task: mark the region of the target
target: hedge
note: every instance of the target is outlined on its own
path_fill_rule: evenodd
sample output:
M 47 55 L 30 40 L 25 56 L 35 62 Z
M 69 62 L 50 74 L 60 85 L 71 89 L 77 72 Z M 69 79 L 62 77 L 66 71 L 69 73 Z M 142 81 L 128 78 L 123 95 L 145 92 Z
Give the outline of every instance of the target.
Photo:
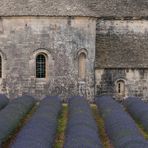
M 0 145 L 3 143 L 14 130 L 18 125 L 20 121 L 27 113 L 33 106 L 35 103 L 35 102 L 34 98 L 33 98 L 29 96 L 24 96 L 20 97 L 12 101 L 2 110 L 1 109 L 0 116 Z
M 118 148 L 138 148 L 143 147 L 141 148 L 146 148 L 148 147 L 148 143 L 141 134 L 135 123 L 129 115 L 124 109 L 122 105 L 116 102 L 111 96 L 104 95 L 96 98 L 96 103 L 98 107 L 105 122 L 105 128 L 108 135 L 113 145 Z
M 4 95 L 2 94 L 0 94 L 0 110 L 4 108 L 9 102 L 8 98 Z
M 133 118 L 141 122 L 141 123 L 146 131 L 148 132 L 148 104 L 143 102 L 140 98 L 134 97 L 129 97 L 124 101 L 124 105 L 129 113 L 130 113 Z
M 88 104 L 86 100 L 82 97 L 78 96 L 79 97 L 73 97 L 69 99 L 69 104 L 68 119 L 68 123 L 66 131 L 64 146 L 64 148 L 102 148 L 102 145 L 99 138 L 97 126 L 95 121 L 93 118 L 92 113 Z
M 57 124 L 57 118 L 59 113 L 61 109 L 61 102 L 59 97 L 54 97 L 46 96 L 41 102 L 38 108 L 31 119 L 30 120 L 23 128 L 18 135 L 16 139 L 16 140 L 12 146 L 12 148 L 52 148 L 56 132 Z

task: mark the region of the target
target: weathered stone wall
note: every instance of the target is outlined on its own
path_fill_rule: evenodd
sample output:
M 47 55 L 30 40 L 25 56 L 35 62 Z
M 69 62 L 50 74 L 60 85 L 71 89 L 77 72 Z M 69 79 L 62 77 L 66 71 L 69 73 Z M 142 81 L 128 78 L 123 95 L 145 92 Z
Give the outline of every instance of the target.
M 33 95 L 38 99 L 42 99 L 46 95 L 58 95 L 65 99 L 70 96 L 75 95 L 82 94 L 87 96 L 87 99 L 93 99 L 94 91 L 94 71 L 95 49 L 96 24 L 96 20 L 91 18 L 85 17 L 2 17 L 0 20 L 0 52 L 2 56 L 3 60 L 3 77 L 0 81 L 0 93 L 6 93 L 11 99 L 19 95 L 26 94 Z M 35 76 L 35 59 L 36 55 L 41 52 L 45 53 L 48 57 L 48 77 L 45 79 L 37 79 Z M 84 82 L 79 81 L 78 76 L 78 53 L 84 50 L 87 54 L 86 73 L 86 78 Z
M 95 73 L 96 77 L 96 95 L 105 94 L 103 93 L 112 94 L 117 98 L 122 99 L 124 98 L 119 98 L 118 94 L 116 90 L 116 82 L 119 80 L 124 80 L 125 84 L 125 96 L 123 97 L 132 96 L 136 96 L 140 97 L 145 100 L 148 100 L 148 69 L 97 69 Z
M 148 20 L 98 20 L 97 25 L 96 49 L 96 65 L 95 63 L 96 69 L 95 73 L 96 81 L 96 94 L 108 93 L 112 94 L 118 98 L 119 97 L 117 92 L 116 85 L 118 80 L 122 80 L 125 84 L 125 90 L 124 97 L 134 95 L 141 97 L 143 99 L 148 100 L 148 43 Z

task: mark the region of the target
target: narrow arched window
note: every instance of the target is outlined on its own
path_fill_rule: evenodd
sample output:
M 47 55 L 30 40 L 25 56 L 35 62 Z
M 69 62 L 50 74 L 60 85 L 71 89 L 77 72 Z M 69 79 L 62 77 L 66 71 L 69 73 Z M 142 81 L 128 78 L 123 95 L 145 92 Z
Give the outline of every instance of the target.
M 2 78 L 2 57 L 0 55 L 0 78 Z
M 84 53 L 80 53 L 79 57 L 78 61 L 79 59 L 79 66 L 78 64 L 79 68 L 79 72 L 78 70 L 79 74 L 79 78 L 82 80 L 86 79 L 85 78 L 86 72 L 86 54 Z
M 118 83 L 118 92 L 120 95 L 121 91 L 121 83 Z
M 125 96 L 125 82 L 122 80 L 118 80 L 120 81 L 117 81 L 116 87 L 118 95 L 121 96 Z
M 36 61 L 36 78 L 45 78 L 46 76 L 46 56 L 43 54 L 39 54 L 38 56 L 37 54 Z

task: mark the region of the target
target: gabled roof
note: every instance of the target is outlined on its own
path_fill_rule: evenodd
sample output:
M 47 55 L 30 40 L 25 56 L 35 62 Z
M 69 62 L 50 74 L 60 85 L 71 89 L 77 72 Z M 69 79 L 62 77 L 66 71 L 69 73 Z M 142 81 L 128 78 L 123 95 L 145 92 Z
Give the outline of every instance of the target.
M 138 16 L 136 17 L 143 16 L 148 16 L 148 0 L 0 0 L 0 16 L 28 16 L 26 15 L 35 16 L 83 16 L 87 16 L 102 17 L 107 16 L 105 17 L 112 16 L 122 17 L 131 16 Z

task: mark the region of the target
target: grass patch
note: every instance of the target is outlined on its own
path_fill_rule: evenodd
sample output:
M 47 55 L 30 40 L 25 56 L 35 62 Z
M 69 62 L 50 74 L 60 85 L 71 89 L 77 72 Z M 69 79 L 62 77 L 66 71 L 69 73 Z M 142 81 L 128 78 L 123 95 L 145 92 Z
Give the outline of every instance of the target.
M 2 148 L 10 148 L 11 145 L 15 140 L 18 134 L 21 129 L 28 121 L 32 116 L 33 114 L 36 110 L 38 106 L 39 105 L 34 105 L 34 107 L 28 112 L 26 116 L 22 119 L 21 120 L 17 127 L 13 132 L 13 133 L 10 134 L 10 135 L 2 145 Z
M 148 132 L 146 132 L 143 128 L 142 124 L 140 123 L 137 124 L 142 134 L 147 141 L 148 139 Z
M 63 148 L 65 137 L 65 131 L 67 123 L 68 117 L 68 108 L 67 104 L 63 104 L 62 106 L 62 110 L 59 116 L 58 120 L 58 124 L 56 136 L 55 141 L 53 148 Z
M 140 133 L 143 135 L 146 140 L 148 140 L 148 133 L 144 128 L 141 122 L 139 122 L 141 121 L 135 118 L 130 114 L 126 108 L 125 107 L 125 111 L 130 115 L 128 116 L 132 116 L 130 117 L 134 120 L 136 124 L 139 129 Z
M 136 120 L 135 121 L 141 133 L 147 141 L 148 139 L 148 132 L 146 131 L 145 130 L 143 126 L 140 121 Z
M 99 113 L 99 112 L 96 105 L 91 105 L 91 107 L 93 114 L 94 118 L 96 121 L 99 131 L 100 139 L 102 143 L 104 148 L 113 148 L 113 146 L 112 146 L 108 137 L 105 131 L 104 122 L 104 121 Z

